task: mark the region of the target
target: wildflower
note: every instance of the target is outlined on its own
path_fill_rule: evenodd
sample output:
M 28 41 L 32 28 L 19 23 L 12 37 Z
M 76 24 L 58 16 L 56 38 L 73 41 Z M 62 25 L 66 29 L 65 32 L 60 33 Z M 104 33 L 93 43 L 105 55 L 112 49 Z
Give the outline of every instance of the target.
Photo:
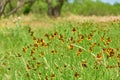
M 31 57 L 35 52 L 35 50 L 31 50 Z
M 47 37 L 49 40 L 49 36 L 46 32 L 45 37 Z
M 76 32 L 76 28 L 73 28 L 72 31 L 73 32 L 75 33 Z
M 98 53 L 100 54 L 97 54 L 97 59 L 101 59 L 102 58 L 102 54 Z
M 55 32 L 54 35 L 55 36 L 59 33 Z
M 78 39 L 77 41 L 79 44 L 82 40 L 83 39 Z
M 50 45 L 47 43 L 43 45 L 45 46 L 43 47 L 46 47 Z
M 108 57 L 110 57 L 114 56 L 114 52 L 113 49 L 109 48 L 107 50 Z
M 30 70 L 31 69 L 29 65 L 27 63 L 27 70 Z
M 9 70 L 11 70 L 10 66 L 8 69 Z
M 84 59 L 84 61 L 82 61 L 82 67 L 83 67 L 87 68 L 87 63 Z
M 51 53 L 53 54 L 58 52 L 56 50 L 52 50 Z
M 51 37 L 53 40 L 55 36 L 53 35 L 51 35 Z
M 31 28 L 29 26 L 28 32 L 31 32 Z
M 59 36 L 59 40 L 63 39 L 63 35 L 60 34 Z
M 92 47 L 91 48 L 90 46 L 89 51 L 92 52 Z
M 79 75 L 79 73 L 77 72 L 73 75 L 76 77 L 80 76 Z
M 39 73 L 40 77 L 42 74 L 40 71 Z
M 18 53 L 18 57 L 21 57 L 23 55 L 19 54 Z
M 27 50 L 27 48 L 23 48 L 23 52 L 26 52 Z
M 90 36 L 88 36 L 88 40 L 91 40 L 93 38 Z
M 84 35 L 82 34 L 78 34 L 79 40 L 83 40 L 84 39 Z
M 30 47 L 31 46 L 27 46 L 28 50 Z
M 82 50 L 80 47 L 79 50 L 77 52 L 77 56 L 79 56 L 81 54 Z
M 107 38 L 106 43 L 110 43 L 111 41 L 111 39 L 109 38 Z
M 74 70 L 75 69 L 73 65 L 71 68 L 71 70 Z
M 88 40 L 91 40 L 93 35 L 91 32 L 88 36 Z
M 73 45 L 69 45 L 68 48 L 72 50 L 73 50 L 74 46 Z
M 64 43 L 64 39 L 61 39 L 62 43 L 63 45 Z
M 43 46 L 45 46 L 45 43 L 43 42 L 40 44 Z
M 100 40 L 103 41 L 104 41 L 104 35 L 103 38 L 102 36 Z
M 48 80 L 48 76 L 46 74 L 45 79 L 46 80 Z
M 34 32 L 31 32 L 31 36 L 33 36 Z
M 38 44 L 36 43 L 35 42 L 34 47 L 38 47 Z
M 42 44 L 44 41 L 43 37 L 41 40 Z
M 68 67 L 66 66 L 68 65 L 64 64 L 64 68 Z
M 115 68 L 119 66 L 108 66 L 110 65 L 106 66 L 107 70 L 109 68 Z
M 40 56 L 39 54 L 40 57 L 44 56 L 44 52 L 40 52 Z
M 71 36 L 70 41 L 73 41 L 73 37 L 72 38 Z
M 51 77 L 53 80 L 55 78 L 55 74 L 52 74 Z
M 33 37 L 33 40 L 36 40 L 36 37 Z
M 91 44 L 91 47 L 95 47 L 96 46 L 96 42 L 95 42 Z
M 120 60 L 120 52 L 117 56 L 117 58 L 119 58 Z
M 42 63 L 38 62 L 36 63 L 37 67 L 38 68 L 41 64 Z
M 103 48 L 102 51 L 105 52 L 106 50 L 106 48 Z
M 36 71 L 38 69 L 35 68 L 32 70 Z

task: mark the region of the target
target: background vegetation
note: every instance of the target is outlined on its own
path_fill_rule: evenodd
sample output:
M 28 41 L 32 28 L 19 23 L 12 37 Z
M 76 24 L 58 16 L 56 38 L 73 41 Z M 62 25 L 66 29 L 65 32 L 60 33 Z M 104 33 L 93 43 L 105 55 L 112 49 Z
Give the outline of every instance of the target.
M 51 15 L 54 16 L 58 15 L 55 13 L 58 12 L 59 12 L 58 8 L 59 9 L 60 7 L 60 12 L 61 13 L 63 14 L 61 15 L 66 15 L 70 13 L 71 14 L 83 15 L 87 16 L 92 15 L 97 15 L 101 16 L 106 15 L 119 15 L 120 13 L 120 3 L 114 3 L 113 5 L 108 3 L 103 3 L 102 1 L 98 0 L 95 1 L 91 0 L 75 0 L 74 3 L 68 3 L 68 1 L 66 0 L 50 0 L 52 1 L 48 0 L 26 0 L 22 1 L 22 0 L 15 1 L 17 0 L 12 0 L 11 3 L 12 6 L 9 5 L 11 4 L 6 4 L 6 5 L 5 9 L 4 14 L 8 15 L 10 14 L 6 14 L 13 11 L 15 11 L 13 10 L 19 6 L 18 3 L 18 1 L 21 2 L 25 2 L 23 6 L 21 6 L 17 11 L 16 9 L 15 14 L 19 15 L 22 14 L 27 14 L 32 13 L 42 15 L 47 15 L 47 14 L 51 8 L 51 12 L 57 15 Z M 64 4 L 62 5 L 61 4 L 62 2 Z M 61 7 L 58 5 L 60 4 L 61 6 Z M 49 3 L 50 1 L 50 5 Z M 2 3 L 2 0 L 1 1 Z

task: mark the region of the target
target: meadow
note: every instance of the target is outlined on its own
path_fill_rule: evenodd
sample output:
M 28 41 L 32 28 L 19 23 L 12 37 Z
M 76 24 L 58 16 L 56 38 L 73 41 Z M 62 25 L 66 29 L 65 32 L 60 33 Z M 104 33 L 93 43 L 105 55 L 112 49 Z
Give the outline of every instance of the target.
M 72 16 L 74 17 L 65 17 L 54 19 L 45 18 L 38 19 L 33 17 L 31 21 L 28 21 L 30 19 L 27 18 L 24 20 L 18 18 L 18 19 L 13 20 L 13 18 L 5 19 L 1 20 L 0 29 L 0 80 L 120 80 L 120 22 L 119 17 L 113 18 L 115 17 L 106 17 L 102 18 L 98 17 L 78 17 Z

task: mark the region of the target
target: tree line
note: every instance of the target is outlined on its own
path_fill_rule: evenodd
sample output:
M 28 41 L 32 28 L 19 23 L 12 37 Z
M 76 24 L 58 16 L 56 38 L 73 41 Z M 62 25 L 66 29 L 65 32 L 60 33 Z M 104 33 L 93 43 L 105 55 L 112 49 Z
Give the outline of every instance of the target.
M 3 16 L 8 16 L 16 13 L 20 11 L 21 8 L 25 7 L 25 11 L 24 9 L 23 14 L 28 14 L 31 10 L 31 9 L 35 2 L 45 2 L 47 4 L 48 8 L 47 14 L 50 16 L 59 16 L 60 15 L 63 4 L 66 0 L 56 0 L 56 5 L 53 6 L 52 2 L 53 4 L 53 0 L 0 0 L 0 16 L 5 15 Z M 38 5 L 37 3 L 36 5 Z
M 26 15 L 30 13 L 41 14 L 47 14 L 49 16 L 54 16 L 56 17 L 61 15 L 62 12 L 63 15 L 68 13 L 80 15 L 88 15 L 86 16 L 93 15 L 119 15 L 120 13 L 120 3 L 116 3 L 113 5 L 112 5 L 108 3 L 104 3 L 99 0 L 94 1 L 92 0 L 74 0 L 74 3 L 68 3 L 67 0 L 0 0 L 0 16 L 2 16 L 6 17 L 12 15 L 17 15 L 15 14 L 19 15 L 23 14 Z

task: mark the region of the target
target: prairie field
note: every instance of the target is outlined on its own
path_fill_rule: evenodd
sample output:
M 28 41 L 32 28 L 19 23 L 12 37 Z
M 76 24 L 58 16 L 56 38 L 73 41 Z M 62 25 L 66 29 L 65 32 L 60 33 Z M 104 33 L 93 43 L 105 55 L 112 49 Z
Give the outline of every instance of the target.
M 54 18 L 35 16 L 30 15 L 28 16 L 14 17 L 10 16 L 9 18 L 5 19 L 0 19 L 0 80 L 120 80 L 120 16 L 106 16 L 102 17 L 92 16 L 84 17 L 86 16 L 80 16 L 70 15 L 63 17 Z

